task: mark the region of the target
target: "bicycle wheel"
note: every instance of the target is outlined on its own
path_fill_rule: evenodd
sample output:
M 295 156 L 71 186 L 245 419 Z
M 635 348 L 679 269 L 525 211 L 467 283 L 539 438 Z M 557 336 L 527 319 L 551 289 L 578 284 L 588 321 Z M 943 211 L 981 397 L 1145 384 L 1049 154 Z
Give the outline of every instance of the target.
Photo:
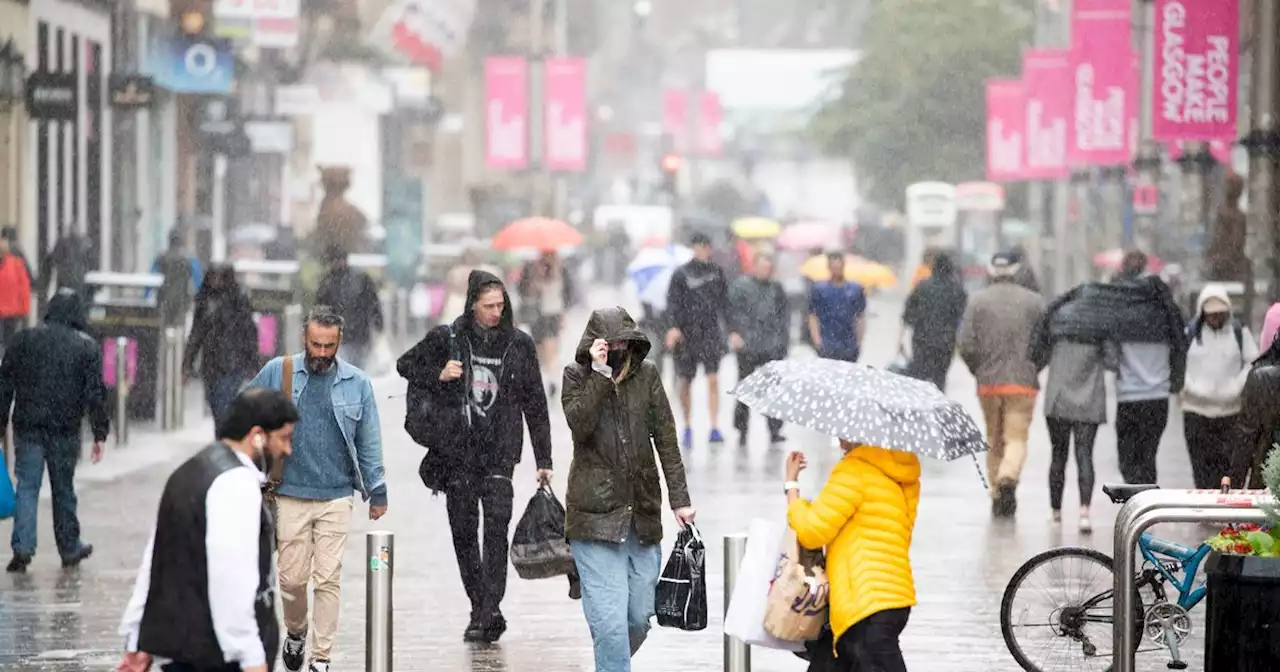
M 1113 646 L 1113 597 L 1114 585 L 1113 561 L 1110 556 L 1089 548 L 1065 547 L 1048 550 L 1031 558 L 1018 569 L 1008 583 L 1003 596 L 1000 614 L 1002 634 L 1010 653 L 1026 672 L 1105 672 L 1110 670 Z M 1135 587 L 1134 602 L 1136 643 L 1141 641 L 1143 607 Z M 1045 604 L 1043 610 L 1037 609 L 1038 604 Z

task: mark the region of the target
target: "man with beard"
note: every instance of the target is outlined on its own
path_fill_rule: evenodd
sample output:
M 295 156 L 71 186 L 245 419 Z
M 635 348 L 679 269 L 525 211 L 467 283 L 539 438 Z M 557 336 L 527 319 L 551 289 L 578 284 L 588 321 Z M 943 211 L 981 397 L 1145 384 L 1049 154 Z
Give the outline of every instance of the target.
M 280 585 L 284 595 L 284 621 L 287 631 L 282 658 L 287 671 L 296 672 L 304 666 L 308 621 L 308 585 L 314 581 L 314 637 L 310 672 L 328 672 L 331 648 L 338 624 L 341 564 L 353 507 L 353 490 L 369 502 L 369 518 L 376 521 L 387 511 L 387 492 L 382 461 L 379 414 L 370 382 L 363 372 L 337 356 L 342 339 L 343 319 L 329 306 L 315 306 L 304 324 L 305 353 L 273 358 L 251 382 L 249 386 L 288 390 L 300 413 L 291 459 L 272 468 L 269 485 L 275 493 Z
M 168 478 L 160 503 L 156 523 L 118 632 L 126 638 L 126 652 L 118 669 L 124 672 L 144 672 L 151 667 L 153 655 L 174 661 L 163 665 L 167 672 L 207 670 L 266 672 L 273 667 L 280 639 L 275 606 L 274 540 L 271 517 L 262 505 L 263 465 L 288 455 L 298 412 L 281 391 L 250 388 L 234 398 L 218 430 L 218 440 L 187 461 Z
M 437 327 L 398 360 L 397 370 L 408 382 L 407 431 L 429 451 L 419 470 L 425 486 L 435 491 L 444 491 L 458 566 L 471 606 L 471 618 L 462 638 L 471 642 L 496 642 L 508 627 L 499 607 L 505 594 L 508 562 L 508 531 L 513 511 L 513 474 L 523 449 L 523 422 L 528 425 L 540 483 L 549 483 L 553 474 L 548 411 L 535 344 L 530 336 L 515 328 L 511 305 L 503 282 L 490 272 L 475 270 L 469 274 L 465 313 L 450 324 Z M 482 554 L 480 529 L 482 508 L 484 525 Z

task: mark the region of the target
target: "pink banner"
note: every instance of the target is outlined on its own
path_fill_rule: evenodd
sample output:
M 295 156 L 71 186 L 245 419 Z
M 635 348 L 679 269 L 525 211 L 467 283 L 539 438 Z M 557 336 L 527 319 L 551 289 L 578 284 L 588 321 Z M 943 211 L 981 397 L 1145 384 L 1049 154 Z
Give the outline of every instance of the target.
M 1067 129 L 1072 103 L 1072 81 L 1067 51 L 1061 50 L 1028 49 L 1023 53 L 1023 81 L 1026 111 L 1026 179 L 1049 180 L 1066 178 L 1070 175 L 1067 160 Z
M 671 138 L 672 145 L 670 149 L 678 153 L 685 153 L 688 149 L 687 135 L 688 131 L 688 95 L 686 91 L 680 90 L 667 90 L 663 92 L 662 109 L 662 121 L 663 133 Z
M 550 58 L 545 61 L 544 78 L 545 103 L 544 112 L 544 129 L 545 147 L 543 156 L 547 168 L 552 171 L 581 172 L 587 169 L 587 130 L 586 61 L 581 58 Z
M 1070 167 L 1126 164 L 1132 157 L 1130 133 L 1136 121 L 1138 81 L 1133 71 L 1115 64 L 1128 62 L 1132 57 L 1130 29 L 1132 18 L 1130 0 L 1076 0 L 1073 9 L 1071 33 L 1073 40 L 1069 67 L 1072 79 L 1073 114 L 1068 129 L 1067 162 Z
M 116 367 L 116 338 L 105 338 L 103 342 L 103 377 L 105 386 L 109 388 L 116 388 L 118 373 Z M 137 367 L 137 341 L 130 338 L 127 342 L 125 356 L 126 354 L 126 381 L 131 385 L 136 381 Z
M 1155 47 L 1155 85 L 1152 126 L 1154 140 L 1218 140 L 1236 137 L 1239 60 L 1239 0 L 1156 0 Z
M 987 121 L 986 126 L 986 143 L 987 180 L 994 182 L 1012 182 L 1026 179 L 1024 160 L 1025 150 L 1025 125 L 1026 119 L 1023 86 L 1019 80 L 991 79 L 986 82 Z
M 723 151 L 723 138 L 722 133 L 723 111 L 719 95 L 712 92 L 704 92 L 701 97 L 700 108 L 699 155 L 705 157 L 719 157 Z
M 485 108 L 486 162 L 490 168 L 501 170 L 520 170 L 528 166 L 528 65 L 524 58 L 516 57 L 489 57 L 485 64 L 486 103 Z

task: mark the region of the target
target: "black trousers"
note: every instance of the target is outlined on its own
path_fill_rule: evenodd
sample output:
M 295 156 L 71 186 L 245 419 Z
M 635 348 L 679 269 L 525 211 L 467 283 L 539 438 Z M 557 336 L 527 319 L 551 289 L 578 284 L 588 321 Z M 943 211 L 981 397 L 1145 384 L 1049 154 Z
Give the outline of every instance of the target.
M 1117 403 L 1116 422 L 1118 460 L 1122 476 L 1127 484 L 1157 484 L 1156 458 L 1160 441 L 1168 420 L 1169 408 L 1168 398 L 1155 400 Z
M 1095 482 L 1093 451 L 1098 428 L 1097 424 L 1071 421 L 1054 418 L 1046 418 L 1052 449 L 1052 457 L 1049 472 L 1049 480 L 1051 507 L 1055 512 L 1061 509 L 1065 487 L 1065 477 L 1066 467 L 1071 448 L 1071 439 L 1074 435 L 1080 503 L 1083 508 L 1089 506 Z
M 738 372 L 738 382 L 742 381 L 763 365 L 782 358 L 756 355 L 737 354 Z M 735 405 L 734 414 L 734 427 L 740 432 L 746 432 L 749 426 L 750 416 L 750 411 L 748 407 L 740 402 Z M 772 436 L 777 436 L 784 424 L 780 419 L 772 418 L 767 418 L 768 427 Z
M 829 629 L 824 631 L 824 638 L 806 645 L 810 655 L 809 672 L 908 672 L 898 639 L 909 621 L 910 607 L 878 612 L 864 619 L 853 626 L 841 636 L 836 645 L 833 659 Z
M 472 618 L 487 618 L 500 612 L 500 605 L 506 591 L 509 544 L 508 533 L 513 513 L 513 486 L 509 470 L 504 474 L 478 477 L 455 478 L 446 490 L 447 510 L 455 553 L 462 581 L 472 607 Z
M 1212 489 L 1220 486 L 1222 477 L 1230 474 L 1230 462 L 1231 440 L 1237 419 L 1236 415 L 1214 418 L 1203 416 L 1194 413 L 1184 412 L 1184 434 L 1193 474 L 1195 489 Z M 1233 483 L 1233 487 L 1243 487 L 1238 483 Z

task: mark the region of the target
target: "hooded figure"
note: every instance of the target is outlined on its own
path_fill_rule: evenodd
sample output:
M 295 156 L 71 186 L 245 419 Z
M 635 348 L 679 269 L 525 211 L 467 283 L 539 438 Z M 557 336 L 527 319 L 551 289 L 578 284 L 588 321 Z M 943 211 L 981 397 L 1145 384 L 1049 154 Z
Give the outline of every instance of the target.
M 958 271 L 951 256 L 939 251 L 934 257 L 931 275 L 913 289 L 907 300 L 902 319 L 904 325 L 912 330 L 912 356 L 907 367 L 907 373 L 913 377 L 930 382 L 945 392 L 947 374 L 954 356 L 957 333 L 967 305 L 967 295 L 961 282 Z
M 1246 217 L 1239 205 L 1245 186 L 1245 180 L 1238 174 L 1230 173 L 1225 177 L 1223 199 L 1215 218 L 1206 255 L 1205 277 L 1211 280 L 1226 282 L 1246 282 L 1251 274 L 1251 264 L 1245 253 L 1246 235 Z
M 0 408 L 12 408 L 15 450 L 13 467 L 17 478 L 15 518 L 12 541 L 14 557 L 8 568 L 12 572 L 24 572 L 36 550 L 36 529 L 39 494 L 46 463 L 54 496 L 54 533 L 64 567 L 76 565 L 90 554 L 93 548 L 80 540 L 73 478 L 81 450 L 82 420 L 87 413 L 95 442 L 93 452 L 95 462 L 99 458 L 110 427 L 102 371 L 102 346 L 84 331 L 84 312 L 78 291 L 63 288 L 51 299 L 45 324 L 15 334 L 0 365 Z
M 397 372 L 409 382 L 406 430 L 429 450 L 420 467 L 420 475 L 429 489 L 445 492 L 455 554 L 472 609 L 464 640 L 496 642 L 507 627 L 499 607 L 505 592 L 508 562 L 508 531 L 513 511 L 513 473 L 523 451 L 524 423 L 528 425 L 540 481 L 550 482 L 552 462 L 548 409 L 534 344 L 530 336 L 515 328 L 511 305 L 504 285 L 496 275 L 477 269 L 469 275 L 465 312 L 452 323 L 436 327 L 397 361 Z M 480 544 L 481 505 L 483 505 L 483 557 Z
M 668 502 L 681 526 L 694 519 L 671 408 L 657 366 L 646 359 L 651 345 L 626 310 L 617 307 L 593 312 L 577 349 L 574 362 L 565 368 L 562 395 L 563 410 L 573 438 L 574 453 L 566 493 L 566 533 L 581 580 L 584 611 L 593 638 L 597 670 L 631 670 L 629 660 L 647 636 L 650 618 L 655 614 L 655 590 L 660 570 L 663 508 L 658 468 L 659 462 L 668 487 Z

